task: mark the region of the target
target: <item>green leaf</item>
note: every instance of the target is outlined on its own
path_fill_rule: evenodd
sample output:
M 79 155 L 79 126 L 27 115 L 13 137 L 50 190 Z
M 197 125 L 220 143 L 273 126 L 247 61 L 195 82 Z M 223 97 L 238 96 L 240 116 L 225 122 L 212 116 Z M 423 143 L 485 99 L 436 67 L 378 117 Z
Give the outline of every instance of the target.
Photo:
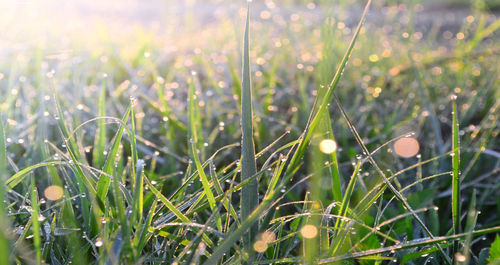
M 489 263 L 492 263 L 500 261 L 500 236 L 497 234 L 495 239 L 490 248 L 489 253 L 489 258 L 487 259 Z

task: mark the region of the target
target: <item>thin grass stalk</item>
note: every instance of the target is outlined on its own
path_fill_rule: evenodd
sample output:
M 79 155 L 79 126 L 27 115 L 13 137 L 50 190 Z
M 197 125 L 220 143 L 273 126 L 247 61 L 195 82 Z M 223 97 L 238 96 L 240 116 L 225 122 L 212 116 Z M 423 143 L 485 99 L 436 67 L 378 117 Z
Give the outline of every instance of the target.
M 195 97 L 194 84 L 194 77 L 191 81 L 189 92 L 189 110 L 188 108 L 189 116 L 189 148 L 191 157 L 194 161 L 195 166 L 197 171 L 210 207 L 211 211 L 214 212 L 217 208 L 213 193 L 210 186 L 208 178 L 204 171 L 204 168 L 201 163 L 198 152 L 199 138 L 199 123 L 200 119 L 199 115 L 199 111 L 197 111 L 197 102 Z M 220 216 L 218 213 L 216 214 L 217 226 L 220 232 L 222 229 L 222 225 Z
M 451 156 L 452 154 L 452 211 L 453 233 L 456 234 L 461 232 L 460 217 L 460 154 L 459 127 L 457 113 L 456 97 L 454 94 L 452 97 L 452 151 Z M 456 251 L 458 248 L 458 244 L 454 244 L 454 250 Z
M 6 187 L 5 182 L 8 176 L 7 169 L 7 157 L 5 141 L 5 135 L 3 123 L 0 116 L 0 264 L 9 264 L 10 246 L 7 235 L 7 231 L 3 228 L 7 227 L 7 220 L 5 214 L 5 205 L 4 201 L 6 193 Z
M 36 260 L 37 264 L 41 264 L 42 255 L 41 250 L 40 224 L 39 215 L 39 205 L 38 196 L 35 185 L 35 179 L 33 175 L 32 176 L 30 183 L 30 190 L 31 188 L 30 196 L 32 212 L 31 213 L 31 217 L 33 229 L 32 228 L 33 234 L 33 238 L 34 248 L 36 256 Z
M 104 155 L 106 140 L 106 120 L 98 120 L 97 123 L 97 128 L 94 145 L 93 152 L 93 157 L 94 167 L 100 168 L 104 165 L 105 153 Z M 98 102 L 98 116 L 103 118 L 106 114 L 106 80 L 103 81 L 100 94 Z

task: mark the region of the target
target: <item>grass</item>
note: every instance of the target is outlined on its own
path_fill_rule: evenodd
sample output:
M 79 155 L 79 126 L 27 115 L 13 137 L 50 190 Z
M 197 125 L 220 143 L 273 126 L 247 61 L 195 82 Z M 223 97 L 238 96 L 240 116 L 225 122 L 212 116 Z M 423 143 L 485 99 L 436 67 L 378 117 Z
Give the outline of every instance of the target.
M 1 43 L 0 86 L 5 95 L 0 100 L 0 264 L 406 264 L 488 264 L 498 252 L 493 241 L 500 230 L 499 184 L 500 156 L 498 34 L 500 23 L 495 14 L 477 0 L 456 25 L 442 25 L 439 18 L 422 23 L 419 19 L 433 12 L 425 2 L 406 1 L 395 6 L 391 1 L 337 1 L 282 1 L 260 3 L 196 2 L 179 15 L 165 20 L 168 26 L 160 33 L 141 28 L 122 31 L 103 22 L 96 31 L 59 32 L 57 27 L 46 32 L 53 42 L 16 39 L 23 37 L 5 34 L 6 43 Z M 215 8 L 216 21 L 207 21 L 200 10 Z M 15 26 L 37 36 L 27 18 Z M 345 7 L 351 3 L 362 11 L 352 13 Z M 64 43 L 57 43 L 61 35 L 68 36 Z M 0 24 L 8 24 L 8 16 Z
M 250 75 L 249 40 L 250 6 L 248 3 L 243 46 L 243 72 L 241 90 L 241 132 L 242 136 L 241 151 L 241 181 L 251 179 L 246 185 L 242 187 L 240 200 L 241 216 L 242 221 L 246 220 L 258 204 L 259 199 L 258 184 L 257 179 L 251 177 L 257 173 L 255 154 L 255 149 L 253 137 L 253 119 L 252 92 Z M 254 224 L 249 230 L 243 241 L 245 245 L 245 252 L 253 253 L 252 244 L 258 230 L 258 225 Z M 254 257 L 250 256 L 251 260 Z

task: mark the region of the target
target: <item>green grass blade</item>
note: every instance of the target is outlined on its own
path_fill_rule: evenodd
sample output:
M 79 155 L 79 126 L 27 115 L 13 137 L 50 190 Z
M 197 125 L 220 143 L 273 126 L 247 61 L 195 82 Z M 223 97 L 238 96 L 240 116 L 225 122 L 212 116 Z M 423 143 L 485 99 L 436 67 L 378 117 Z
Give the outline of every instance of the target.
M 460 211 L 460 154 L 459 129 L 457 110 L 456 97 L 454 94 L 452 97 L 452 154 L 451 152 L 452 158 L 452 210 L 453 232 L 456 234 L 461 232 L 460 217 L 461 216 Z M 455 250 L 457 250 L 457 244 L 455 244 Z
M 248 3 L 244 37 L 243 60 L 243 74 L 241 108 L 242 143 L 241 160 L 241 180 L 243 181 L 256 173 L 255 148 L 253 138 L 253 120 L 252 99 L 252 95 L 250 75 L 249 42 L 250 5 Z M 258 184 L 256 178 L 242 188 L 241 193 L 240 205 L 241 209 L 241 219 L 246 220 L 258 204 Z M 247 247 L 247 251 L 251 249 L 250 244 L 255 237 L 258 230 L 257 224 L 253 224 L 249 231 L 244 237 L 244 243 Z
M 331 163 L 330 164 L 329 169 L 331 173 L 332 179 L 332 189 L 333 197 L 335 201 L 341 201 L 342 197 L 342 194 L 340 178 L 341 178 L 339 168 L 337 156 L 337 150 L 334 150 L 330 155 L 329 159 Z M 329 112 L 327 116 L 328 126 L 328 138 L 334 140 L 335 142 L 335 139 L 332 126 L 330 122 L 330 117 Z
M 46 167 L 44 166 L 62 165 L 66 165 L 69 163 L 62 161 L 53 161 L 51 162 L 46 162 L 33 165 L 25 168 L 15 173 L 15 174 L 5 181 L 5 185 L 9 188 L 11 189 L 15 187 L 20 183 L 23 181 L 27 174 L 37 168 Z
M 103 172 L 110 175 L 112 174 L 115 165 L 115 161 L 119 150 L 119 148 L 125 127 L 124 125 L 127 121 L 130 115 L 132 106 L 130 105 L 125 114 L 123 118 L 122 117 L 123 124 L 120 124 L 120 128 L 116 134 L 113 145 L 104 162 L 104 167 Z M 110 184 L 111 181 L 109 177 L 104 174 L 101 174 L 98 181 L 96 191 L 97 189 L 97 195 L 101 202 L 105 202 L 106 195 L 107 195 Z
M 196 81 L 193 75 L 193 78 L 190 83 L 189 90 L 189 106 L 188 110 L 189 114 L 189 145 L 190 155 L 193 160 L 201 182 L 211 210 L 215 211 L 217 207 L 213 193 L 210 186 L 208 178 L 204 171 L 204 168 L 201 163 L 198 155 L 201 129 L 200 126 L 201 119 L 199 114 L 197 101 L 196 99 L 194 82 Z M 219 230 L 222 230 L 222 225 L 220 215 L 216 213 L 217 226 Z
M 105 155 L 104 154 L 105 150 L 106 138 L 106 121 L 103 119 L 97 121 L 97 128 L 94 145 L 93 154 L 93 166 L 97 168 L 101 168 L 104 164 Z M 106 114 L 106 80 L 103 80 L 103 82 L 98 102 L 98 117 L 104 117 Z
M 82 207 L 82 214 L 84 219 L 85 225 L 89 230 L 89 233 L 92 228 L 91 222 L 91 218 L 95 220 L 97 218 L 93 218 L 92 213 L 90 210 L 91 202 L 88 200 L 96 197 L 96 192 L 93 181 L 86 176 L 83 171 L 81 167 L 77 163 L 73 163 L 72 167 L 75 173 L 77 181 L 78 187 L 80 193 L 84 193 L 90 195 L 83 198 L 81 198 Z M 79 151 L 78 145 L 76 142 L 75 137 L 70 138 L 70 134 L 64 118 L 63 112 L 59 102 L 59 94 L 54 90 L 54 95 L 55 103 L 57 111 L 59 117 L 58 121 L 59 129 L 66 144 L 68 152 L 71 158 L 75 162 L 79 162 L 84 164 L 87 162 L 82 157 Z M 102 208 L 103 205 L 98 205 Z
M 138 152 L 136 138 L 135 113 L 133 107 L 137 99 L 134 98 L 130 98 L 130 114 L 131 128 L 129 132 L 129 136 L 131 152 L 132 159 L 131 160 L 131 174 L 133 193 L 132 219 L 132 223 L 142 220 L 143 212 L 144 183 L 144 175 L 143 173 L 144 161 L 138 159 Z
M 4 202 L 5 197 L 6 193 L 6 188 L 5 181 L 8 176 L 7 165 L 7 157 L 5 141 L 5 135 L 3 123 L 0 116 L 0 264 L 9 264 L 10 246 L 7 236 L 7 232 L 5 229 L 7 226 L 7 220 L 5 216 L 5 212 L 6 206 Z
M 36 254 L 36 258 L 37 264 L 41 264 L 41 259 L 42 255 L 41 248 L 40 225 L 39 220 L 39 205 L 38 196 L 35 185 L 35 178 L 33 177 L 31 178 L 31 182 L 30 189 L 31 187 L 30 197 L 31 201 L 32 213 L 31 212 L 32 225 L 34 248 Z

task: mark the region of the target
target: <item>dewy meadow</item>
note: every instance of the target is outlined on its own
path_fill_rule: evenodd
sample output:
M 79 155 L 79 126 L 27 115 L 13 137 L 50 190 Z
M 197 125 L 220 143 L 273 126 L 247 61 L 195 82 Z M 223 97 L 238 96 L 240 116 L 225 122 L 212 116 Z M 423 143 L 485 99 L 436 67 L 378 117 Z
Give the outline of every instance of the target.
M 12 1 L 0 0 L 0 251 L 0 264 L 399 264 L 500 264 L 500 43 L 500 3 L 495 0 L 253 0 L 198 0 Z

